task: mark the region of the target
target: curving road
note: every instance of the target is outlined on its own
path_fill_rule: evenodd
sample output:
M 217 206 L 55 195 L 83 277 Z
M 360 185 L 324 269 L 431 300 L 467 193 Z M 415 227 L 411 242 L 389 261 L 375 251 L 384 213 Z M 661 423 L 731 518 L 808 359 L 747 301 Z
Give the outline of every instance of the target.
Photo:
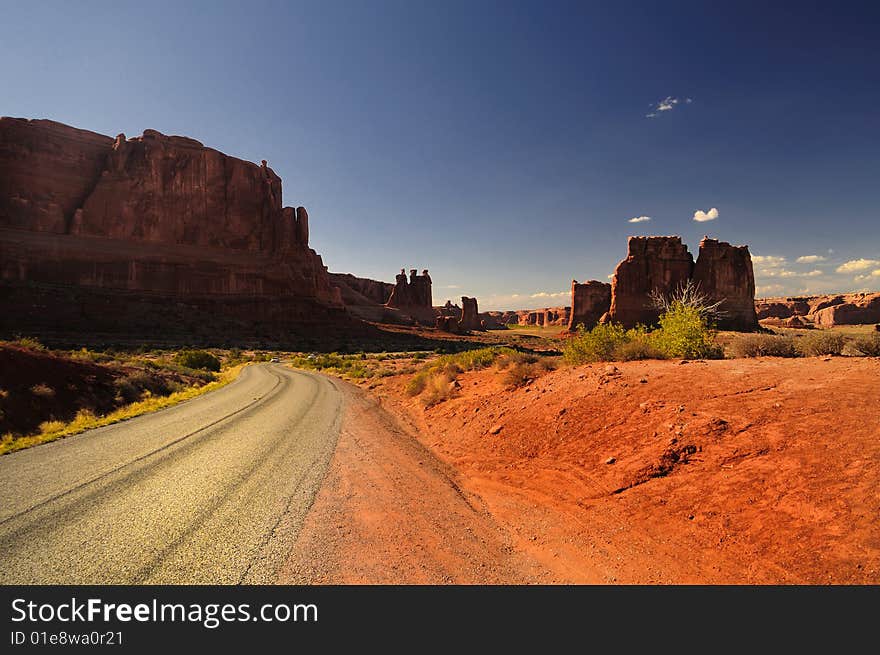
M 0 583 L 145 584 L 273 583 L 313 501 L 335 449 L 341 420 L 342 393 L 326 378 L 268 363 L 245 368 L 235 383 L 175 407 L 0 458 Z

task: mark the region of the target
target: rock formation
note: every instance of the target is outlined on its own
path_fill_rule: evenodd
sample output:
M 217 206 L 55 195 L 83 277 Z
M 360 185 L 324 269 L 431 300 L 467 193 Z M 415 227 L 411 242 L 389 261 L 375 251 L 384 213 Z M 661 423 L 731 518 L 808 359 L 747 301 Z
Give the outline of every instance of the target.
M 759 299 L 754 302 L 758 319 L 768 325 L 778 325 L 771 319 L 781 319 L 800 318 L 800 322 L 808 326 L 814 324 L 818 326 L 829 327 L 836 325 L 861 324 L 870 324 L 880 320 L 880 293 L 855 293 L 851 294 Z
M 227 156 L 192 139 L 146 130 L 141 137 L 114 139 L 50 121 L 0 118 L 0 281 L 3 285 L 0 313 L 10 317 L 9 304 L 28 299 L 0 329 L 28 330 L 30 325 L 76 330 L 95 329 L 125 334 L 179 328 L 195 316 L 212 317 L 198 322 L 202 330 L 259 330 L 338 320 L 342 306 L 339 290 L 333 286 L 320 258 L 308 245 L 308 216 L 304 208 L 282 207 L 281 180 L 270 168 Z
M 416 269 L 411 269 L 408 279 L 404 268 L 398 273 L 395 284 L 387 304 L 392 307 L 401 308 L 408 308 L 417 307 L 428 308 L 432 307 L 431 279 L 426 269 L 419 276 Z
M 481 324 L 479 316 L 477 299 L 464 296 L 461 297 L 462 305 L 461 318 L 459 324 L 461 331 L 481 330 Z
M 388 307 L 398 309 L 419 323 L 433 326 L 435 322 L 435 314 L 432 304 L 432 282 L 427 269 L 422 271 L 421 275 L 417 274 L 417 269 L 411 269 L 408 279 L 404 268 L 396 277 L 395 284 L 387 303 Z
M 719 329 L 742 331 L 755 331 L 758 327 L 754 301 L 755 287 L 751 257 L 747 246 L 733 246 L 728 243 L 705 237 L 699 245 L 699 252 L 693 273 L 693 281 L 699 286 L 699 290 L 713 301 L 720 301 L 719 311 L 720 315 L 717 324 Z
M 609 311 L 611 304 L 611 284 L 593 280 L 583 283 L 578 283 L 577 280 L 572 280 L 572 302 L 570 316 L 567 326 L 570 331 L 575 330 L 579 325 L 583 325 L 588 330 L 595 326 L 604 314 Z
M 880 293 L 873 294 L 851 294 L 847 296 L 846 301 L 826 306 L 819 306 L 814 312 L 809 315 L 817 326 L 829 327 L 839 325 L 871 324 L 880 321 Z
M 632 327 L 637 324 L 650 325 L 656 323 L 660 312 L 652 306 L 651 294 L 655 292 L 668 295 L 688 281 L 692 275 L 694 263 L 691 255 L 679 236 L 655 236 L 649 237 L 635 236 L 628 239 L 628 256 L 617 265 L 612 282 L 612 297 L 608 317 L 609 321 Z
M 783 300 L 755 300 L 756 315 L 759 320 L 770 318 L 777 318 L 784 319 L 795 315 L 804 316 L 810 312 L 810 306 L 807 298 L 790 298 Z
M 735 246 L 706 237 L 700 244 L 700 253 L 696 263 L 679 236 L 629 237 L 627 258 L 618 264 L 611 283 L 611 304 L 608 314 L 602 319 L 632 327 L 638 324 L 649 325 L 656 323 L 660 313 L 652 304 L 652 294 L 660 294 L 667 297 L 689 281 L 697 283 L 701 291 L 714 301 L 722 301 L 720 309 L 724 314 L 718 321 L 718 326 L 723 329 L 750 331 L 758 328 L 754 304 L 754 280 L 751 260 L 747 246 Z
M 371 303 L 384 306 L 389 300 L 395 285 L 390 283 L 366 278 L 357 277 L 351 274 L 330 273 L 331 282 L 342 290 L 343 301 L 346 305 Z

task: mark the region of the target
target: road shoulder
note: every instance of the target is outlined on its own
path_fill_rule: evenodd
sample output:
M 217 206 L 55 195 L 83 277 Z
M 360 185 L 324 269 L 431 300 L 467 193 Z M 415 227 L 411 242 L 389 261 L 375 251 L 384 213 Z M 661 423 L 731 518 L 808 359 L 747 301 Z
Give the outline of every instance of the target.
M 403 426 L 371 397 L 353 385 L 334 379 L 334 383 L 344 395 L 344 416 L 337 448 L 322 486 L 286 563 L 279 569 L 279 584 L 459 584 L 552 582 L 545 571 L 532 560 L 514 550 L 509 534 L 495 523 L 478 498 L 462 492 L 449 468 L 423 447 Z

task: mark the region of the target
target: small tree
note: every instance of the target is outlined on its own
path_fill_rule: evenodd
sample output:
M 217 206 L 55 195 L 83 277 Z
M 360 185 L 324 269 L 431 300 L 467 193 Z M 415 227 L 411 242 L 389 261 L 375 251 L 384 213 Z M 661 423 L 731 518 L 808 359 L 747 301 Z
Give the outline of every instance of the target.
M 681 284 L 671 293 L 667 295 L 656 289 L 650 293 L 651 306 L 661 314 L 666 314 L 676 307 L 686 307 L 695 311 L 698 315 L 706 320 L 707 325 L 712 326 L 727 314 L 719 308 L 724 303 L 724 299 L 713 301 L 711 297 L 702 291 L 699 283 L 688 280 Z
M 668 296 L 655 291 L 652 295 L 652 305 L 661 312 L 659 320 L 659 328 L 652 335 L 655 346 L 669 357 L 692 358 L 717 358 L 723 356 L 723 351 L 714 341 L 714 323 L 725 314 L 719 309 L 724 300 L 714 301 L 706 294 L 701 291 L 699 284 L 688 280 Z

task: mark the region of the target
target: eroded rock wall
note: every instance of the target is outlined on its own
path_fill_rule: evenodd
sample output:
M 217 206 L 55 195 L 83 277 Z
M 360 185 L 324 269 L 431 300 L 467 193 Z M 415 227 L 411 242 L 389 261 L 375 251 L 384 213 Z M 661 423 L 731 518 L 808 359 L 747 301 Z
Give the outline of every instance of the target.
M 71 288 L 98 291 L 103 303 L 118 305 L 120 318 L 130 314 L 122 307 L 149 298 L 169 298 L 169 307 L 204 307 L 250 321 L 261 315 L 289 325 L 327 321 L 342 306 L 339 290 L 333 286 L 320 258 L 308 245 L 308 217 L 304 208 L 282 207 L 281 181 L 270 168 L 230 157 L 190 139 L 146 130 L 142 137 L 113 139 L 50 121 L 0 118 L 0 282 L 6 286 L 28 285 L 36 308 L 42 288 Z M 95 293 L 69 293 L 45 302 L 44 312 L 84 317 L 82 324 L 87 325 L 95 304 L 83 299 Z M 20 327 L 26 331 L 28 311 L 20 311 Z M 262 303 L 274 303 L 272 311 L 253 310 Z M 72 305 L 62 310 L 59 298 L 69 297 Z M 120 332 L 136 329 L 120 321 Z M 5 298 L 20 296 L 12 291 Z
M 617 265 L 612 281 L 612 296 L 608 317 L 610 321 L 631 327 L 637 324 L 649 325 L 656 323 L 660 312 L 652 306 L 651 294 L 655 292 L 668 295 L 688 281 L 692 275 L 694 266 L 693 258 L 679 236 L 633 236 L 628 239 L 628 256 Z
M 572 280 L 572 302 L 569 320 L 567 325 L 569 330 L 575 330 L 579 325 L 583 325 L 588 330 L 595 326 L 604 314 L 609 311 L 611 304 L 611 284 L 593 280 L 582 283 Z
M 747 245 L 737 246 L 706 237 L 700 242 L 698 257 L 693 272 L 693 282 L 714 302 L 720 302 L 717 324 L 718 329 L 741 331 L 754 331 L 759 327 L 755 307 L 755 285 L 751 258 Z

